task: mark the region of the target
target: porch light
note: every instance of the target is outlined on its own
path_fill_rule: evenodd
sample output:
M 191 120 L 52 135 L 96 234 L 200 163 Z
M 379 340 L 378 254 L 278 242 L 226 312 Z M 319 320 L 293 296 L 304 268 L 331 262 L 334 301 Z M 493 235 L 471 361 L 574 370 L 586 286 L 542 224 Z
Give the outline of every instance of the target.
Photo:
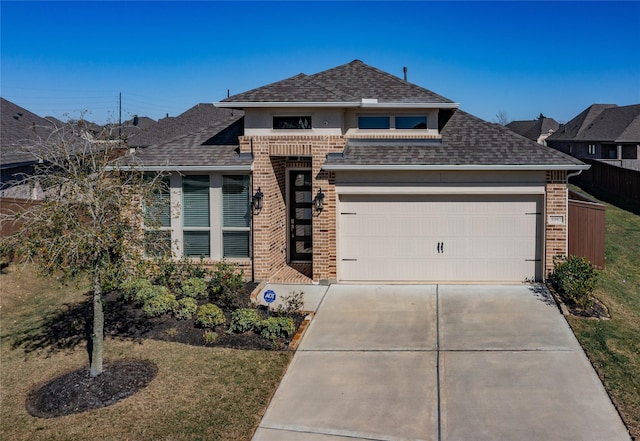
M 261 187 L 259 187 L 257 191 L 252 198 L 251 204 L 253 209 L 256 211 L 260 211 L 263 207 L 263 201 L 264 195 L 261 191 Z
M 319 188 L 318 192 L 315 197 L 313 201 L 315 209 L 319 212 L 323 210 L 324 202 L 325 195 L 322 192 L 321 188 Z

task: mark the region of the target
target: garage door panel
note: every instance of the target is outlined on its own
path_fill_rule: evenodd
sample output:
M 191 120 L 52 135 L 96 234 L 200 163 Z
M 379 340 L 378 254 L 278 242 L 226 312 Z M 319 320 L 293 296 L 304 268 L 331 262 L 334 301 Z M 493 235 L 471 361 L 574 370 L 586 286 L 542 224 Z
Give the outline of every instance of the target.
M 520 281 L 541 277 L 540 241 L 542 197 L 534 195 L 515 196 L 503 195 L 462 196 L 458 195 L 412 195 L 407 197 L 399 195 L 374 196 L 342 195 L 340 199 L 338 252 L 340 280 L 367 281 Z

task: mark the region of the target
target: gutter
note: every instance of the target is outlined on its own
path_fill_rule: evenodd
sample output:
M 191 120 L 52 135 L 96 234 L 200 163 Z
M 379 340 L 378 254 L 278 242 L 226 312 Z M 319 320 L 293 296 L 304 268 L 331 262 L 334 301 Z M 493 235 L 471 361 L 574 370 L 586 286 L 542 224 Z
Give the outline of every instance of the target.
M 240 171 L 245 172 L 253 170 L 251 165 L 232 166 L 168 166 L 153 165 L 151 166 L 116 166 L 108 167 L 109 171 L 119 170 L 128 171 L 139 171 L 162 172 L 170 172 L 174 171 L 181 172 L 191 172 L 227 171 L 227 172 Z
M 358 165 L 336 164 L 323 164 L 322 169 L 328 171 L 390 171 L 411 170 L 460 171 L 473 170 L 482 171 L 536 171 L 559 170 L 572 170 L 581 172 L 590 168 L 590 165 L 562 165 L 558 164 L 548 165 L 455 165 L 432 165 L 424 164 L 418 165 L 414 164 L 404 165 Z

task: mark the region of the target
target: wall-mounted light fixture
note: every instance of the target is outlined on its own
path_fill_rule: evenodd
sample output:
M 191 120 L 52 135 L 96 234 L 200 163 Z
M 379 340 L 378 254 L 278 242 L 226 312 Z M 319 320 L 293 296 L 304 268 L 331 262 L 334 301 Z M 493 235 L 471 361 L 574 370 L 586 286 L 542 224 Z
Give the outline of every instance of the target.
M 251 204 L 254 211 L 260 211 L 263 207 L 263 201 L 264 195 L 261 191 L 261 190 L 260 186 L 257 191 L 252 198 Z
M 313 202 L 315 209 L 319 212 L 323 210 L 324 204 L 324 200 L 325 196 L 321 189 L 319 187 L 318 192 L 314 198 Z

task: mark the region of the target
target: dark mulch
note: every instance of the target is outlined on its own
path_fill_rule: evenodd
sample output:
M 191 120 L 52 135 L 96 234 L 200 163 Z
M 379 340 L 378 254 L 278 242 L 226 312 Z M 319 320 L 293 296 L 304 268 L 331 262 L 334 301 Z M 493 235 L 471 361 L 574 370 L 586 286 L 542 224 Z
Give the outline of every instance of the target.
M 108 406 L 135 393 L 146 386 L 156 375 L 157 367 L 150 362 L 126 360 L 105 364 L 104 373 L 94 378 L 90 377 L 88 368 L 80 369 L 58 377 L 31 392 L 26 401 L 27 410 L 31 415 L 44 418 L 62 416 Z M 283 339 L 272 341 L 252 332 L 241 334 L 228 334 L 225 326 L 217 327 L 214 331 L 219 335 L 215 341 L 206 344 L 203 336 L 205 329 L 196 327 L 194 320 L 178 320 L 169 315 L 147 319 L 139 307 L 118 299 L 118 293 L 111 293 L 105 297 L 105 334 L 115 338 L 132 339 L 154 339 L 199 346 L 209 346 L 256 350 L 282 350 L 287 348 L 289 341 Z M 14 347 L 22 346 L 27 352 L 40 349 L 54 350 L 73 347 L 88 340 L 91 333 L 92 306 L 90 298 L 79 305 L 71 305 L 64 311 L 47 317 L 42 332 L 14 338 Z M 249 297 L 256 284 L 246 284 L 239 297 L 236 307 L 247 307 L 250 302 Z M 297 330 L 303 320 L 303 315 L 293 317 Z M 224 311 L 228 323 L 234 307 Z M 263 316 L 267 315 L 268 311 L 261 309 Z M 207 299 L 199 302 L 206 303 Z
M 32 391 L 28 396 L 26 402 L 27 411 L 33 416 L 44 418 L 56 417 L 78 413 L 111 405 L 134 394 L 141 389 L 147 386 L 155 377 L 158 371 L 157 366 L 151 362 L 138 360 L 122 360 L 104 365 L 103 373 L 96 377 L 91 377 L 88 368 L 79 369 L 60 376 Z
M 586 308 L 578 305 L 571 299 L 566 296 L 562 291 L 557 289 L 553 284 L 550 283 L 546 285 L 558 303 L 564 305 L 569 313 L 574 316 L 586 318 L 601 319 L 605 320 L 611 318 L 607 307 L 598 299 L 592 296 L 592 305 Z

